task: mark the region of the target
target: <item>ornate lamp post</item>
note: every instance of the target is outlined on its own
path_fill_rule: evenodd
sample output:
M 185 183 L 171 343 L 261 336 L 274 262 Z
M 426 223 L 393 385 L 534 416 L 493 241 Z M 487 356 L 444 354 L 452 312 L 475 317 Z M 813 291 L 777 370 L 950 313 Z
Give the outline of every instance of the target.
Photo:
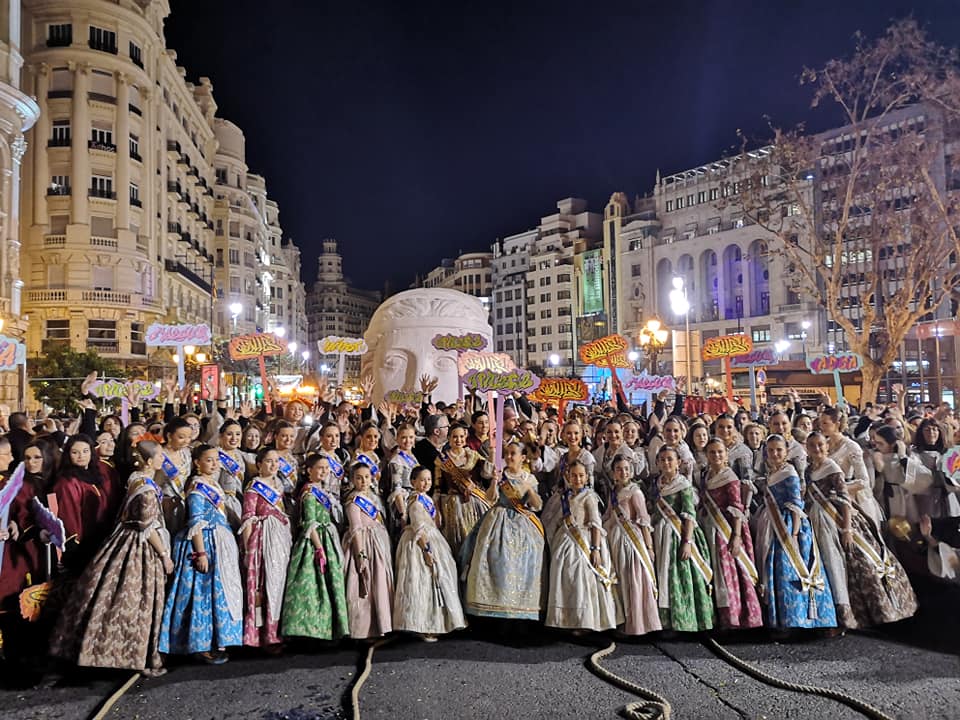
M 669 331 L 663 327 L 661 321 L 655 317 L 648 320 L 644 327 L 640 330 L 638 338 L 639 343 L 645 354 L 650 360 L 650 372 L 655 375 L 658 374 L 658 355 L 663 349 L 669 336 Z

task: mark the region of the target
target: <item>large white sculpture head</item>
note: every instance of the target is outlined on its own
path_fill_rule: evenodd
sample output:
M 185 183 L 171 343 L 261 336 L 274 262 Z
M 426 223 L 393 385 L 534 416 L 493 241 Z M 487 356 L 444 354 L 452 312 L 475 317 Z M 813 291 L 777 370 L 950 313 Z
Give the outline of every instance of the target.
M 364 337 L 369 349 L 362 357 L 362 374 L 371 374 L 377 379 L 372 401 L 379 403 L 386 393 L 395 390 L 420 390 L 420 376 L 425 374 L 438 378 L 439 384 L 432 397 L 434 401 L 455 402 L 458 395 L 457 357 L 454 351 L 436 350 L 431 342 L 436 335 L 477 333 L 487 340 L 489 350 L 492 343 L 492 329 L 488 321 L 487 309 L 479 299 L 458 291 L 447 289 L 415 289 L 399 293 L 385 300 L 374 313 Z

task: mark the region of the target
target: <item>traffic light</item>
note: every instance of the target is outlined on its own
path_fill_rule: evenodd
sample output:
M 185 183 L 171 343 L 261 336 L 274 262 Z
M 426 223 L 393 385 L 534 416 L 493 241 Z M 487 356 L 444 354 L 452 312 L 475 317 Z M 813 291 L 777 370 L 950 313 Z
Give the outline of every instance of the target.
M 254 391 L 255 397 L 259 400 L 263 398 L 263 387 L 261 382 L 257 382 L 254 386 Z

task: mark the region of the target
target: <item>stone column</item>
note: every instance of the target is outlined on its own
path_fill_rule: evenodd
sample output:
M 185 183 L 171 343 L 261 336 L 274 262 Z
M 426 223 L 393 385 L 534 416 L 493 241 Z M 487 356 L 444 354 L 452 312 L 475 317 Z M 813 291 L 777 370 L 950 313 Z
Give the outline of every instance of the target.
M 48 115 L 48 103 L 47 99 L 50 78 L 49 67 L 41 62 L 36 71 L 36 95 L 40 110 L 41 119 L 34 128 L 33 169 L 33 224 L 40 226 L 48 225 L 49 221 L 46 196 L 50 181 L 48 157 L 48 144 L 50 137 L 50 126 L 51 120 Z
M 743 315 L 745 319 L 754 317 L 753 307 L 754 305 L 753 299 L 754 285 L 752 276 L 754 263 L 758 261 L 750 252 L 749 244 L 746 252 L 741 248 L 741 268 L 743 279 L 744 310 Z M 756 315 L 762 315 L 762 313 L 757 312 Z
M 77 64 L 73 66 L 74 74 L 71 157 L 72 166 L 71 171 L 71 224 L 89 225 L 89 207 L 88 192 L 92 184 L 89 155 L 88 142 L 91 138 L 91 128 L 89 112 L 89 92 L 90 70 L 86 64 Z
M 130 229 L 130 159 L 129 138 L 130 134 L 129 111 L 129 88 L 127 75 L 118 72 L 116 79 L 117 90 L 116 101 L 116 108 L 115 143 L 117 145 L 115 182 L 117 195 L 117 204 L 116 225 L 117 229 Z M 141 194 L 146 194 L 144 187 Z

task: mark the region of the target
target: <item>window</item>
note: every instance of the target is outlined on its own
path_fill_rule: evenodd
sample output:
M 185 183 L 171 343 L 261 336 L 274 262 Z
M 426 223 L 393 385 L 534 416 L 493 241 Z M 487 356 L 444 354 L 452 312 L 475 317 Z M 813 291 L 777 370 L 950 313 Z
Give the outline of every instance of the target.
M 539 280 L 539 285 L 540 287 L 549 286 L 553 280 L 549 277 L 541 277 Z
M 143 207 L 139 196 L 139 186 L 131 182 L 129 190 L 130 204 L 137 207 Z
M 47 320 L 45 338 L 52 340 L 60 340 L 69 341 L 70 337 L 69 319 L 65 320 Z
M 91 181 L 90 195 L 94 197 L 106 198 L 111 199 L 115 197 L 113 190 L 113 182 L 112 177 L 105 176 L 93 175 Z
M 65 175 L 53 175 L 48 190 L 48 195 L 69 195 L 70 193 L 69 176 Z
M 141 157 L 139 153 L 139 140 L 138 136 L 131 134 L 129 138 L 129 149 L 130 157 L 135 160 L 141 160 Z
M 141 48 L 131 41 L 129 44 L 129 53 L 131 61 L 140 68 L 144 67 L 142 59 L 142 52 Z
M 89 28 L 89 48 L 109 52 L 115 54 L 118 52 L 115 32 L 104 29 L 91 25 Z
M 131 343 L 131 353 L 138 355 L 146 355 L 146 345 L 144 335 L 144 323 L 134 322 L 131 325 L 130 335 Z
M 552 327 L 548 326 L 544 326 L 546 327 L 541 327 L 540 332 L 541 335 L 548 335 L 552 334 Z
M 540 318 L 543 319 L 547 319 L 552 317 L 552 310 L 550 309 L 544 309 L 546 310 L 541 310 L 540 314 Z
M 631 267 L 631 277 L 639 277 L 643 275 L 643 266 L 640 264 L 633 264 Z
M 118 350 L 117 342 L 116 321 L 110 320 L 88 320 L 88 334 L 87 345 L 101 351 L 114 352 Z
M 229 284 L 231 294 L 238 294 L 241 289 L 240 278 L 232 276 Z
M 51 137 L 48 146 L 60 147 L 69 146 L 71 141 L 71 125 L 69 120 L 55 120 L 52 122 Z
M 678 210 L 681 209 L 685 206 L 684 204 L 684 200 L 683 196 L 680 196 L 676 198 L 676 207 Z
M 113 143 L 112 130 L 108 128 L 94 127 L 91 132 L 91 148 L 103 150 L 111 150 L 115 151 L 116 147 Z
M 72 24 L 67 23 L 63 24 L 54 24 L 48 25 L 47 42 L 47 47 L 66 47 L 72 45 Z
M 558 308 L 558 316 L 562 317 L 563 316 L 567 316 L 571 315 L 571 309 L 569 306 L 566 306 Z
M 769 327 L 758 327 L 752 329 L 752 338 L 753 342 L 770 342 L 770 331 Z
M 239 249 L 229 249 L 229 263 L 232 265 L 238 265 L 240 262 L 240 253 Z
M 571 300 L 571 290 L 560 290 L 557 294 L 557 300 Z
M 545 293 L 540 295 L 540 302 L 542 303 L 551 302 L 551 293 Z
M 505 308 L 505 317 L 513 317 L 514 315 L 514 306 L 509 306 Z
M 545 343 L 541 345 L 543 352 L 549 352 L 553 350 L 553 344 L 551 343 Z
M 65 282 L 65 266 L 59 264 L 55 265 L 47 265 L 47 287 L 51 289 L 62 289 L 66 287 Z
M 686 205 L 689 207 L 693 205 L 694 203 L 694 196 L 693 194 L 689 194 L 686 198 Z
M 563 273 L 558 275 L 557 279 L 559 283 L 567 283 L 571 282 L 571 275 L 568 273 Z
M 674 209 L 674 201 L 672 200 L 667 200 L 666 203 L 666 212 L 672 212 Z
M 113 289 L 113 280 L 114 272 L 112 267 L 96 266 L 92 266 L 92 281 L 94 290 L 104 290 L 109 291 Z
M 712 202 L 719 198 L 719 189 L 715 187 L 709 190 L 709 198 Z
M 698 204 L 706 202 L 706 191 L 699 191 L 697 194 L 697 202 Z

